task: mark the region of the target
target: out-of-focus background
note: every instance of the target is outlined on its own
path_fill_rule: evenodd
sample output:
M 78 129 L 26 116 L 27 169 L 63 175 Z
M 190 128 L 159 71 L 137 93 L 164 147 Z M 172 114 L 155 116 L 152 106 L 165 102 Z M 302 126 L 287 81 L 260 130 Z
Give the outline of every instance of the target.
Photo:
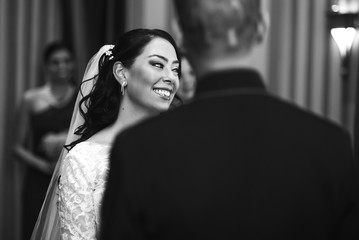
M 173 24 L 174 18 L 173 6 L 170 0 L 0 0 L 0 175 L 0 239 L 20 239 L 21 233 L 21 194 L 23 167 L 15 158 L 12 151 L 16 126 L 16 110 L 24 92 L 30 88 L 38 86 L 44 82 L 41 66 L 41 56 L 44 45 L 54 40 L 64 40 L 72 44 L 76 58 L 76 80 L 80 81 L 87 62 L 94 53 L 104 44 L 114 43 L 117 35 L 134 28 L 161 28 L 168 31 L 177 38 L 178 33 Z M 269 91 L 340 125 L 350 133 L 354 139 L 355 133 L 354 129 L 359 61 L 358 51 L 359 45 L 358 37 L 354 38 L 351 52 L 344 65 L 338 48 L 330 33 L 331 19 L 327 13 L 333 10 L 333 4 L 349 4 L 351 9 L 358 10 L 358 0 L 300 0 L 262 0 L 264 9 L 267 13 L 270 24 L 267 36 L 256 53 L 255 62 L 267 84 Z

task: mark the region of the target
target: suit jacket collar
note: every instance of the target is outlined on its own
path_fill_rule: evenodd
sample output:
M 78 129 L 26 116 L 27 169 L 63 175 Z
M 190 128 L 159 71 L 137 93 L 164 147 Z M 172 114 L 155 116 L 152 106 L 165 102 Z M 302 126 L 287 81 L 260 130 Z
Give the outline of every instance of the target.
M 243 89 L 250 90 L 265 92 L 265 86 L 261 78 L 260 74 L 256 71 L 252 69 L 232 69 L 230 70 L 226 70 L 214 72 L 208 74 L 199 79 L 198 86 L 197 85 L 196 95 L 200 95 L 209 93 L 213 93 L 230 91 L 243 90 Z

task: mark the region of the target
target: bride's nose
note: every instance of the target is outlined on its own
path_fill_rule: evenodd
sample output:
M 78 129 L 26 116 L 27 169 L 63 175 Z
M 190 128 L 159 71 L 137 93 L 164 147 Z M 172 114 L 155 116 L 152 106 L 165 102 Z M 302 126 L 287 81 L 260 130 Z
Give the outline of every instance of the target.
M 175 73 L 170 69 L 166 69 L 164 72 L 163 81 L 166 83 L 171 84 L 175 84 L 178 79 L 178 75 L 175 74 L 177 73 Z

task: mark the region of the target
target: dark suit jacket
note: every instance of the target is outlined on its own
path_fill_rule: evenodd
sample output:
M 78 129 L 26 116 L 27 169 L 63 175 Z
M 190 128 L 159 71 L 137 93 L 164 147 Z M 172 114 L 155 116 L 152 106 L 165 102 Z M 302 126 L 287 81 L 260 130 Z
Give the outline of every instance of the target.
M 102 239 L 255 239 L 346 239 L 358 237 L 357 193 L 359 189 L 356 178 L 357 174 L 353 159 L 349 136 L 339 127 L 295 106 L 268 94 L 258 74 L 250 70 L 233 70 L 209 75 L 199 83 L 196 99 L 191 103 L 156 117 L 124 132 L 117 137 L 111 155 L 111 168 L 103 204 Z

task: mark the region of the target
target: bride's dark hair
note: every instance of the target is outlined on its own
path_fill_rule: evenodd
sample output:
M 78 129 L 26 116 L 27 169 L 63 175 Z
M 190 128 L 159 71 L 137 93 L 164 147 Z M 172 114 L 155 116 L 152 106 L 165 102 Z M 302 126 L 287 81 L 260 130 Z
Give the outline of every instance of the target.
M 136 59 L 143 51 L 145 47 L 153 38 L 162 38 L 170 42 L 174 47 L 177 57 L 180 63 L 180 53 L 174 40 L 170 34 L 162 30 L 156 29 L 137 29 L 126 32 L 122 35 L 111 50 L 112 54 L 103 54 L 99 62 L 99 71 L 98 75 L 91 79 L 86 80 L 81 83 L 82 84 L 87 81 L 96 81 L 90 93 L 82 98 L 79 102 L 79 111 L 84 119 L 84 123 L 76 129 L 75 134 L 80 136 L 80 138 L 64 146 L 68 151 L 74 147 L 77 144 L 88 139 L 98 132 L 114 123 L 117 118 L 122 97 L 119 84 L 113 74 L 113 65 L 116 61 L 120 61 L 126 68 L 130 68 Z M 87 111 L 83 111 L 84 107 Z

